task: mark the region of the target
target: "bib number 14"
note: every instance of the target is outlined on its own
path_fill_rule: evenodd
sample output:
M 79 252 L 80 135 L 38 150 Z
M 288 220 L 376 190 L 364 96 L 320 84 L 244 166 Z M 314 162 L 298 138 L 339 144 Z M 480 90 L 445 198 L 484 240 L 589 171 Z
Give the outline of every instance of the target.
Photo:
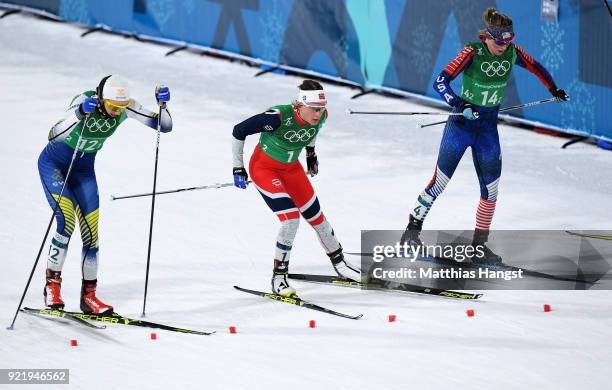
M 482 105 L 484 106 L 488 104 L 492 105 L 496 105 L 500 103 L 501 102 L 497 102 L 500 100 L 497 94 L 497 90 L 494 90 L 490 97 L 487 95 L 489 95 L 489 91 L 482 91 L 481 94 L 483 98 L 482 99 Z

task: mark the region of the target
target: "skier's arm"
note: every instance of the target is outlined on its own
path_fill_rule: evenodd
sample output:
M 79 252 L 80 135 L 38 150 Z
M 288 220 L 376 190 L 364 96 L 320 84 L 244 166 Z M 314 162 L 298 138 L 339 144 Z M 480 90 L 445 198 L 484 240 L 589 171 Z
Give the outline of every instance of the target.
M 569 96 L 562 90 L 557 87 L 552 77 L 545 67 L 524 51 L 522 47 L 515 45 L 517 57 L 516 58 L 516 65 L 523 67 L 535 75 L 540 81 L 550 92 L 554 96 L 563 100 L 568 100 Z
M 51 129 L 48 136 L 48 141 L 61 142 L 69 135 L 70 131 L 80 120 L 84 118 L 86 114 L 82 108 L 82 104 L 87 98 L 85 94 L 80 94 L 73 99 L 63 118 L 54 125 Z
M 137 101 L 132 99 L 126 110 L 127 117 L 132 118 L 153 129 L 157 129 L 158 119 L 158 113 L 145 108 Z M 164 103 L 161 110 L 160 131 L 165 133 L 172 131 L 173 124 L 171 116 L 167 108 Z
M 473 49 L 469 47 L 466 47 L 444 68 L 435 81 L 433 86 L 434 88 L 446 103 L 453 107 L 460 107 L 463 105 L 463 101 L 452 89 L 450 84 L 452 80 L 458 76 L 465 68 L 470 66 L 473 61 L 473 58 L 475 54 Z
M 535 75 L 545 87 L 549 90 L 556 87 L 555 83 L 550 74 L 541 64 L 528 54 L 524 50 L 521 46 L 515 45 L 517 57 L 516 58 L 516 65 L 520 66 L 526 69 Z
M 280 113 L 277 109 L 273 109 L 253 116 L 234 126 L 232 134 L 233 135 L 232 144 L 233 164 L 234 168 L 244 168 L 243 155 L 244 143 L 247 136 L 263 132 L 270 132 L 279 128 L 281 124 Z

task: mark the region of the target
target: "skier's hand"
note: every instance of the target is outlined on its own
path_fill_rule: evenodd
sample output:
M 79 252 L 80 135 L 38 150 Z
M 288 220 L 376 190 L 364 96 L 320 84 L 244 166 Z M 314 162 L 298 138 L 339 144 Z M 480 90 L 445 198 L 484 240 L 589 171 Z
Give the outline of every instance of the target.
M 471 120 L 475 120 L 479 118 L 479 114 L 475 109 L 472 104 L 468 103 L 466 103 L 465 105 L 464 103 L 462 110 L 462 114 L 466 119 Z
M 96 109 L 97 104 L 98 106 L 99 100 L 95 97 L 89 97 L 85 99 L 84 100 L 79 107 L 79 109 L 83 115 L 87 115 L 93 113 Z
M 307 173 L 312 177 L 313 177 L 318 174 L 318 165 L 319 165 L 316 153 L 315 152 L 315 148 L 313 147 L 306 147 Z
M 171 98 L 169 87 L 162 85 L 157 85 L 155 91 L 155 96 L 157 101 L 160 106 L 165 107 L 166 103 L 170 101 L 170 96 Z
M 234 167 L 233 169 L 234 185 L 239 188 L 244 189 L 247 187 L 248 183 L 248 174 L 245 168 L 243 167 Z
M 570 99 L 569 95 L 562 89 L 556 88 L 555 88 L 550 91 L 553 96 L 554 97 L 560 100 L 565 101 L 569 101 Z

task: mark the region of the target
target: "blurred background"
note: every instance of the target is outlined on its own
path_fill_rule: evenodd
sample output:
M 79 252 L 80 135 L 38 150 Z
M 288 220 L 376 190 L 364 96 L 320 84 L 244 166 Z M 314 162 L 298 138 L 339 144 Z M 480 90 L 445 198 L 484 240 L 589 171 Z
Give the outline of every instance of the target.
M 0 3 L 9 12 L 34 12 L 47 17 L 92 27 L 96 31 L 113 32 L 172 45 L 179 49 L 200 50 L 258 65 L 265 71 L 305 73 L 362 88 L 362 93 L 379 92 L 410 96 L 437 104 L 440 100 L 431 85 L 442 69 L 462 48 L 465 43 L 478 40 L 478 32 L 483 26 L 481 15 L 486 8 L 491 6 L 513 17 L 517 43 L 546 67 L 560 87 L 569 93 L 572 102 L 554 108 L 548 105 L 513 111 L 508 119 L 538 128 L 545 128 L 592 139 L 605 148 L 612 148 L 612 127 L 609 110 L 612 99 L 612 77 L 608 74 L 612 66 L 612 15 L 608 0 L 536 0 L 522 1 L 500 0 L 449 0 L 430 2 L 410 0 L 67 0 L 7 0 Z M 532 74 L 522 69 L 513 73 L 502 107 L 550 97 Z

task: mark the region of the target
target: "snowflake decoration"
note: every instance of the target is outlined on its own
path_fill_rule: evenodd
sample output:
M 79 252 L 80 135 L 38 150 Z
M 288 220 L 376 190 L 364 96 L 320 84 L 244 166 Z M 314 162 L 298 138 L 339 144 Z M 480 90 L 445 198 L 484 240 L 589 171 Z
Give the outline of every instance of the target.
M 80 0 L 65 0 L 60 3 L 59 15 L 62 19 L 74 21 L 80 23 L 89 25 L 93 25 L 95 22 L 89 14 L 88 8 L 86 3 Z
M 543 51 L 540 57 L 543 64 L 551 72 L 559 69 L 564 62 L 563 56 L 564 46 L 563 38 L 565 31 L 556 23 L 552 23 L 548 22 L 543 24 L 541 28 L 542 34 L 541 44 Z
M 184 9 L 186 10 L 188 15 L 190 15 L 194 12 L 195 8 L 195 0 L 183 0 Z
M 272 6 L 261 19 L 261 23 L 263 30 L 262 37 L 260 41 L 262 46 L 262 58 L 268 61 L 277 62 L 280 51 L 280 48 L 283 40 L 284 28 L 284 24 L 281 19 L 280 15 L 281 15 L 278 4 L 278 0 L 272 0 Z
M 434 36 L 432 32 L 428 28 L 423 17 L 422 17 L 413 34 L 412 45 L 409 55 L 409 60 L 416 72 L 420 74 L 425 74 L 428 72 L 429 66 L 434 60 L 432 57 L 432 51 Z
M 149 0 L 147 4 L 147 9 L 148 11 L 158 23 L 161 31 L 163 31 L 168 22 L 175 12 L 175 3 L 171 0 Z
M 568 86 L 568 93 L 572 99 L 568 102 L 561 103 L 561 123 L 562 127 L 585 131 L 591 134 L 595 128 L 595 107 L 596 99 L 582 82 L 576 79 Z

